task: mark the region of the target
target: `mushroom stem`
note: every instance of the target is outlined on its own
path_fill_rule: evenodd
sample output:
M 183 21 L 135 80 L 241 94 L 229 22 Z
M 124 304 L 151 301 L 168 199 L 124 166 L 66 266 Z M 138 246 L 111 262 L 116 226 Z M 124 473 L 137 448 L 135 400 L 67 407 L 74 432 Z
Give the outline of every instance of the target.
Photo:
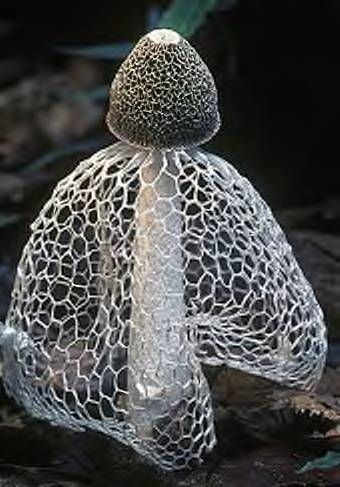
M 158 417 L 170 412 L 172 406 L 183 399 L 183 389 L 192 376 L 190 369 L 182 366 L 183 356 L 191 351 L 182 349 L 187 342 L 186 338 L 183 275 L 183 259 L 180 239 L 182 233 L 181 202 L 176 183 L 176 157 L 169 153 L 154 151 L 141 167 L 140 188 L 137 200 L 135 218 L 136 231 L 134 245 L 134 265 L 132 289 L 132 310 L 128 361 L 129 369 L 129 416 L 139 438 L 151 438 L 153 426 Z

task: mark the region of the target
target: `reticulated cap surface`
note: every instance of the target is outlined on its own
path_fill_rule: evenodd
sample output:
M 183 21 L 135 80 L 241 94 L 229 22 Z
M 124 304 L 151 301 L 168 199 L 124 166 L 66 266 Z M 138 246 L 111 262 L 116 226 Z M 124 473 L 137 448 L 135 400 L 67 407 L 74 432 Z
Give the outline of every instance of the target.
M 184 148 L 195 146 L 207 141 L 217 132 L 220 124 L 217 102 L 217 92 L 214 80 L 207 66 L 192 46 L 176 32 L 164 28 L 150 33 L 141 39 L 119 69 L 113 81 L 110 92 L 110 103 L 107 120 L 110 131 L 120 139 L 138 147 L 163 149 Z

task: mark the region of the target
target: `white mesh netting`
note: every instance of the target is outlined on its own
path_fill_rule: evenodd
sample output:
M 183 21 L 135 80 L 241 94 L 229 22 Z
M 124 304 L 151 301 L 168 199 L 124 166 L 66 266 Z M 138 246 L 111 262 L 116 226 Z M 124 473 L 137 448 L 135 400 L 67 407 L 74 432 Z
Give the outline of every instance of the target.
M 59 184 L 32 227 L 32 234 L 20 262 L 11 306 L 2 340 L 6 390 L 36 416 L 75 429 L 92 428 L 122 441 L 166 469 L 182 468 L 201 458 L 216 444 L 209 387 L 200 364 L 226 365 L 269 378 L 287 385 L 305 388 L 313 387 L 321 375 L 326 351 L 325 329 L 322 314 L 311 289 L 293 257 L 291 249 L 268 207 L 246 179 L 224 160 L 199 150 L 161 152 L 137 150 L 120 141 L 84 161 Z

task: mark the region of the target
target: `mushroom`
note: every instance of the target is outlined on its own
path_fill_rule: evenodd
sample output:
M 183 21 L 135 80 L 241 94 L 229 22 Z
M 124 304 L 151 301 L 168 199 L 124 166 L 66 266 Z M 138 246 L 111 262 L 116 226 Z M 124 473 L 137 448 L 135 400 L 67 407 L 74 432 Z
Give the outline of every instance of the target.
M 94 429 L 125 443 L 164 469 L 179 469 L 201 460 L 216 444 L 210 390 L 201 365 L 226 366 L 264 377 L 290 387 L 313 389 L 322 374 L 327 346 L 323 315 L 310 286 L 299 267 L 282 231 L 267 205 L 249 182 L 224 160 L 197 147 L 215 134 L 220 124 L 215 83 L 206 65 L 191 45 L 173 30 L 154 30 L 141 39 L 119 69 L 112 84 L 107 122 L 110 130 L 120 141 L 100 151 L 81 163 L 72 173 L 59 183 L 32 227 L 32 232 L 19 264 L 6 323 L 1 336 L 5 389 L 33 415 L 76 430 Z

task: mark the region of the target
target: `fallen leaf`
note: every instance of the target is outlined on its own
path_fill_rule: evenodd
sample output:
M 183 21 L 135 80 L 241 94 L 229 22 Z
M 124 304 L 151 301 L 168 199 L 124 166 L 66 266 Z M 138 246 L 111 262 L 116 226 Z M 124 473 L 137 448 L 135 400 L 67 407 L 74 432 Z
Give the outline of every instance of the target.
M 304 473 L 316 469 L 330 469 L 336 467 L 340 467 L 340 452 L 331 451 L 326 453 L 323 457 L 316 458 L 316 459 L 308 462 L 302 467 L 296 473 Z

